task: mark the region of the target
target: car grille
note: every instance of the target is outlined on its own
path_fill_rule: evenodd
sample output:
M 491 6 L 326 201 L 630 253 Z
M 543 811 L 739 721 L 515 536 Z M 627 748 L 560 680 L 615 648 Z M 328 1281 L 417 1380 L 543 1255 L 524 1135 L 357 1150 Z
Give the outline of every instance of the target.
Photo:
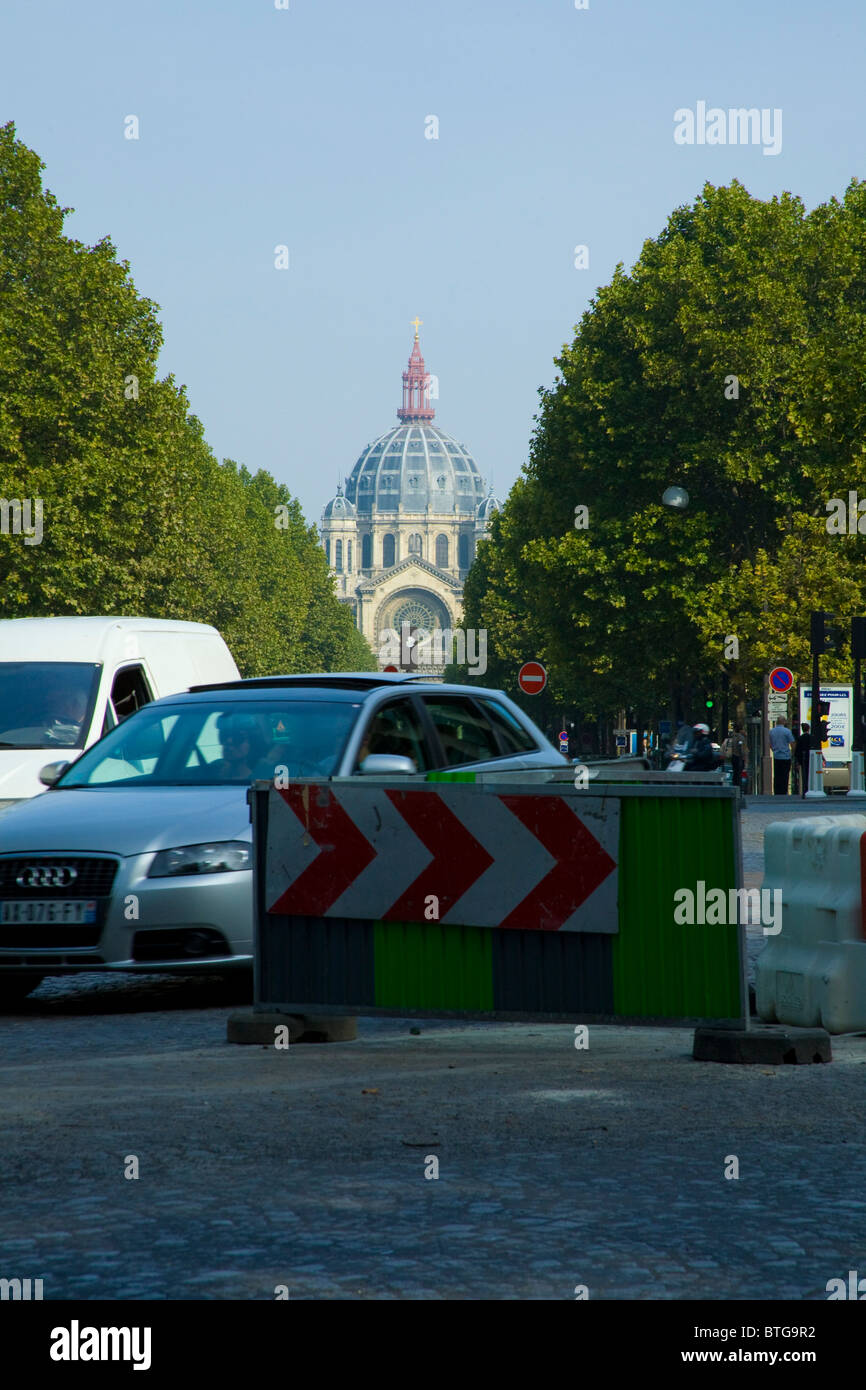
M 25 856 L 0 860 L 0 900 L 25 899 L 74 899 L 106 897 L 110 895 L 118 866 L 115 860 L 104 858 L 82 858 L 74 856 Z M 62 868 L 75 870 L 75 876 L 70 883 L 55 884 L 38 882 L 40 869 L 57 870 Z M 18 883 L 17 878 L 28 870 L 36 870 L 36 882 L 29 884 Z

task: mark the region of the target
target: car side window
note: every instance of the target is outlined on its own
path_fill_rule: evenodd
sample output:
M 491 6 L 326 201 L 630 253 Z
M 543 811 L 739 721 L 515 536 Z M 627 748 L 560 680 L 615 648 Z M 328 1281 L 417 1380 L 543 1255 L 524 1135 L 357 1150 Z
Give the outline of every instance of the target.
M 432 765 L 432 756 L 418 715 L 411 701 L 406 698 L 392 701 L 382 706 L 373 714 L 361 743 L 355 766 L 355 772 L 367 756 L 373 754 L 387 754 L 408 757 L 414 760 L 418 772 L 426 772 Z
M 520 723 L 513 713 L 497 701 L 482 699 L 479 702 L 498 731 L 508 754 L 515 754 L 538 751 L 538 746 L 534 738 Z
M 479 709 L 470 700 L 460 697 L 423 697 L 426 708 L 437 730 L 448 767 L 484 761 L 502 756 L 494 730 Z

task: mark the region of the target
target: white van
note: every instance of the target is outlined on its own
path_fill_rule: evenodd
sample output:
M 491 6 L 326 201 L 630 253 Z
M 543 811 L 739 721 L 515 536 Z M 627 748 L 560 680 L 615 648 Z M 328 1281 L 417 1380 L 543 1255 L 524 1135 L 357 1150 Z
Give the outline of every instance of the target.
M 122 720 L 152 700 L 202 684 L 238 679 L 240 674 L 228 648 L 216 628 L 199 623 L 139 618 L 105 617 L 62 617 L 0 620 L 0 808 L 44 791 L 38 772 L 51 761 L 72 760 Z

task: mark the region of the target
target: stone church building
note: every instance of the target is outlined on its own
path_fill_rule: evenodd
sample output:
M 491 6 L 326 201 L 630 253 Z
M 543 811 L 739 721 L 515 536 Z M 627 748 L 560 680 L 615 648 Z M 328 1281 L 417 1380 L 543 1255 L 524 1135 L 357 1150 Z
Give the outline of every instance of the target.
M 341 601 L 350 606 L 356 625 L 383 666 L 395 661 L 393 655 L 383 654 L 386 631 L 458 629 L 462 622 L 463 583 L 474 558 L 476 544 L 501 504 L 486 487 L 476 464 L 466 447 L 436 426 L 430 400 L 430 381 L 419 345 L 417 318 L 414 343 L 403 379 L 402 407 L 397 412 L 399 423 L 366 447 L 345 482 L 323 511 L 320 534 Z M 417 670 L 442 670 L 442 666 L 424 662 Z

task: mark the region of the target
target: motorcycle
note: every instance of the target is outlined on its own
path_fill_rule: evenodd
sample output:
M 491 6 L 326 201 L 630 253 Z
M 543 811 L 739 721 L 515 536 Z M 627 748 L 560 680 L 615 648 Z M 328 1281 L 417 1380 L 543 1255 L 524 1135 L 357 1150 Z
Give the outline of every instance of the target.
M 720 748 L 715 742 L 711 745 L 714 762 L 709 769 L 706 765 L 706 761 L 702 759 L 701 767 L 695 769 L 694 765 L 698 751 L 698 734 L 692 726 L 682 725 L 677 731 L 676 740 L 671 750 L 671 758 L 666 770 L 672 773 L 680 773 L 684 771 L 700 770 L 707 771 L 719 769 L 722 762 Z
M 675 740 L 671 747 L 668 765 L 666 771 L 672 773 L 679 773 L 687 770 L 691 753 L 695 740 L 694 728 L 684 724 L 678 728 Z

